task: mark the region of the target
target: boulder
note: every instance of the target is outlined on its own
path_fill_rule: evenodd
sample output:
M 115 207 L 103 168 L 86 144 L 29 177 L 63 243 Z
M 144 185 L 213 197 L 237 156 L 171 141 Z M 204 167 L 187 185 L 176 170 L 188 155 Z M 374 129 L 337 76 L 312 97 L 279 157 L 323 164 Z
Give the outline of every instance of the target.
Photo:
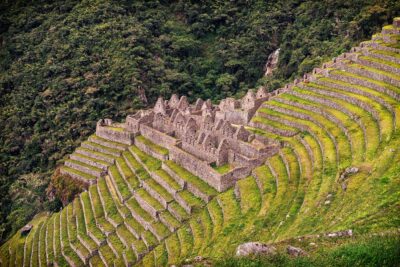
M 261 254 L 268 255 L 272 255 L 276 253 L 276 248 L 273 246 L 265 244 L 258 242 L 249 242 L 241 244 L 237 247 L 236 252 L 236 256 L 240 256 L 257 255 Z
M 351 229 L 348 230 L 340 231 L 329 233 L 326 234 L 327 237 L 350 237 L 354 234 L 353 233 Z
M 300 256 L 304 256 L 308 254 L 303 250 L 300 248 L 292 246 L 289 245 L 287 248 L 287 253 L 292 256 L 296 257 Z
M 23 236 L 24 235 L 29 233 L 33 227 L 33 225 L 29 224 L 25 225 L 20 231 L 20 232 Z

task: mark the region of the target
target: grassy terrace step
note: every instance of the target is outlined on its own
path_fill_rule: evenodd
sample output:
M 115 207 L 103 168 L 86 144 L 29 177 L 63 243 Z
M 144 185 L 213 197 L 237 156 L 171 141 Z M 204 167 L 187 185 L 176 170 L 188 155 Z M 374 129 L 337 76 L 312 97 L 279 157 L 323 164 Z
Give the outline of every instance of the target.
M 124 220 L 124 224 L 126 227 L 131 233 L 133 235 L 137 238 L 135 239 L 140 239 L 140 234 L 145 230 L 144 228 L 137 220 L 130 216 Z
M 400 105 L 398 101 L 393 97 L 390 95 L 382 93 L 371 88 L 350 83 L 335 79 L 327 78 L 321 78 L 320 80 L 324 82 L 328 83 L 333 87 L 334 87 L 338 90 L 346 91 L 347 88 L 350 88 L 355 89 L 359 91 L 365 92 L 367 94 L 371 95 L 376 98 L 380 99 L 384 101 L 390 105 L 394 111 L 395 117 L 395 125 L 399 126 L 400 124 Z
M 100 144 L 100 145 L 109 147 L 110 148 L 119 150 L 123 151 L 127 149 L 128 145 L 109 140 L 98 136 L 94 134 L 88 138 L 89 141 Z
M 61 173 L 66 173 L 74 178 L 81 179 L 79 180 L 85 181 L 89 183 L 95 183 L 97 179 L 97 177 L 93 175 L 88 174 L 79 170 L 77 170 L 73 168 L 65 166 L 60 167 Z
M 267 118 L 255 116 L 256 117 L 253 117 L 251 121 L 256 123 L 260 123 L 265 126 L 270 128 L 271 127 L 274 129 L 279 129 L 277 130 L 281 132 L 279 134 L 283 136 L 292 136 L 296 135 L 299 131 L 299 130 L 293 127 L 285 125 L 281 123 L 267 119 Z M 276 130 L 272 131 L 271 129 L 271 132 L 277 132 Z M 265 130 L 270 130 L 268 129 L 267 129 Z M 285 133 L 286 131 L 287 133 L 287 134 Z
M 74 250 L 84 264 L 88 264 L 88 260 L 91 256 L 91 254 L 89 250 L 83 245 L 82 245 L 77 236 L 76 217 L 74 213 L 73 204 L 72 202 L 71 204 L 66 207 L 67 211 L 67 227 L 69 240 L 71 248 Z
M 400 61 L 400 54 L 395 52 L 385 50 L 370 48 L 366 49 L 368 50 L 369 54 L 376 55 L 384 56 L 385 59 L 390 61 L 399 63 Z M 363 49 L 362 51 L 364 53 L 365 53 Z
M 133 197 L 126 201 L 126 206 L 128 207 L 132 214 L 132 217 L 142 225 L 144 229 L 148 229 L 151 224 L 154 220 L 154 218 L 146 211 L 142 208 L 134 197 Z
M 372 56 L 374 55 L 369 56 L 363 55 L 361 55 L 357 58 L 359 59 L 370 62 L 378 63 L 381 66 L 387 71 L 395 75 L 397 74 L 394 72 L 396 69 L 400 69 L 400 64 L 398 64 L 395 62 L 379 58 Z
M 274 198 L 276 196 L 277 188 L 276 180 L 267 165 L 263 165 L 253 170 L 253 174 L 256 182 L 262 196 L 261 206 L 260 208 L 259 215 L 261 216 L 265 216 L 266 212 L 270 209 L 271 202 Z
M 324 163 L 323 176 L 321 187 L 319 191 L 320 198 L 327 194 L 331 188 L 334 179 L 336 175 L 337 167 L 338 162 L 337 162 L 335 150 L 335 146 L 330 138 L 322 131 L 317 127 L 313 126 L 310 122 L 304 121 L 301 122 L 310 126 L 315 134 L 313 136 L 318 143 L 321 148 Z M 270 103 L 275 105 L 276 104 L 282 107 L 289 109 L 298 109 L 287 105 L 279 103 Z M 341 164 L 348 164 L 348 162 L 341 162 Z M 303 137 L 308 135 L 303 133 Z M 292 100 L 296 98 L 291 97 Z M 299 111 L 304 111 L 300 109 Z
M 91 186 L 88 191 L 90 196 L 91 204 L 94 216 L 97 224 L 101 231 L 107 235 L 115 230 L 112 224 L 106 220 L 102 203 L 99 195 L 97 190 L 97 186 Z M 119 221 L 118 221 L 117 223 L 123 223 Z
M 70 159 L 80 161 L 82 162 L 101 169 L 107 169 L 107 168 L 110 164 L 109 162 L 94 158 L 83 154 L 78 153 L 74 152 L 76 153 L 71 154 Z
M 318 108 L 323 108 L 323 106 L 318 104 L 313 104 L 317 111 L 309 112 L 307 113 L 313 118 L 312 121 L 314 123 L 318 123 L 317 125 L 324 129 L 329 136 L 335 143 L 336 148 L 337 156 L 342 163 L 347 164 L 351 161 L 352 157 L 352 151 L 354 150 L 352 146 L 353 143 L 350 134 L 344 126 L 342 121 L 336 117 L 337 121 L 335 121 L 332 119 L 325 119 L 329 116 L 333 116 L 333 112 L 336 110 L 327 108 L 323 113 L 318 111 Z M 297 94 L 292 98 L 297 100 L 297 102 L 305 106 L 310 105 L 311 102 L 306 99 L 303 99 L 302 96 L 303 91 L 295 89 L 295 91 L 301 94 Z M 301 120 L 302 123 L 307 122 L 307 120 Z M 295 121 L 300 122 L 300 118 Z M 282 118 L 287 116 L 283 115 Z M 309 93 L 307 90 L 307 94 Z
M 132 194 L 126 182 L 119 172 L 117 167 L 118 166 L 114 165 L 109 168 L 109 172 L 108 172 L 112 182 L 117 191 L 117 193 L 119 197 L 122 202 L 132 196 Z
M 71 159 L 67 159 L 65 162 L 65 165 L 72 168 L 76 169 L 82 172 L 88 173 L 88 174 L 97 176 L 97 177 L 101 176 L 104 172 L 104 170 L 100 168 L 90 165 L 80 161 Z
M 353 93 L 345 92 L 335 89 L 331 87 L 325 86 L 309 83 L 307 86 L 312 88 L 316 88 L 321 93 L 325 91 L 327 92 L 331 92 L 345 96 L 345 97 L 354 99 L 364 103 L 370 106 L 373 111 L 376 112 L 376 115 L 373 115 L 379 123 L 381 131 L 382 136 L 382 140 L 388 141 L 390 138 L 394 129 L 394 119 L 392 113 L 384 106 L 376 102 L 372 99 L 368 97 Z
M 157 214 L 161 211 L 165 209 L 161 204 L 160 202 L 159 202 L 148 193 L 145 189 L 141 188 L 137 190 L 136 190 L 134 194 L 134 196 L 141 207 L 145 210 L 155 219 L 157 219 Z
M 133 191 L 138 187 L 140 186 L 140 182 L 138 178 L 136 176 L 131 170 L 125 161 L 123 157 L 120 157 L 116 159 L 116 165 L 119 171 L 122 176 L 126 181 L 130 190 Z
M 86 148 L 99 152 L 110 155 L 115 157 L 119 157 L 121 155 L 121 151 L 117 149 L 116 149 L 101 145 L 100 144 L 88 141 L 84 141 L 81 145 L 82 147 Z
M 111 164 L 114 164 L 115 158 L 116 157 L 105 153 L 104 153 L 97 151 L 92 150 L 88 148 L 82 147 L 78 147 L 75 151 L 75 153 L 78 153 L 84 155 L 101 160 L 107 162 Z
M 181 222 L 184 221 L 189 218 L 189 215 L 185 209 L 179 204 L 175 201 L 169 203 L 168 207 L 168 211 L 179 221 Z
M 74 211 L 76 218 L 76 225 L 77 237 L 80 242 L 90 253 L 90 254 L 94 254 L 97 250 L 97 245 L 91 237 L 87 235 L 87 230 L 82 206 L 79 198 L 75 198 L 73 204 Z
M 149 172 L 154 171 L 160 169 L 161 165 L 161 161 L 147 154 L 142 151 L 136 146 L 135 147 L 134 145 L 129 147 L 129 151 L 133 154 L 137 161 L 139 161 Z
M 208 203 L 207 208 L 208 213 L 212 223 L 212 231 L 211 235 L 210 240 L 207 241 L 211 242 L 214 241 L 217 236 L 221 231 L 223 226 L 224 220 L 223 213 L 221 208 L 217 200 L 214 198 L 213 200 Z M 206 224 L 210 224 L 205 214 L 203 214 L 205 225 Z M 207 227 L 203 224 L 204 228 L 206 228 Z
M 373 156 L 379 145 L 380 141 L 380 131 L 379 126 L 375 119 L 372 116 L 372 115 L 363 109 L 355 105 L 339 99 L 326 96 L 322 98 L 328 99 L 338 104 L 344 108 L 344 109 L 348 110 L 352 113 L 354 118 L 356 118 L 360 121 L 362 126 L 365 130 L 366 140 L 366 152 L 367 158 Z M 315 105 L 315 103 L 308 100 L 299 99 L 291 95 L 291 98 L 295 100 L 304 102 L 306 104 L 311 105 Z M 321 104 L 322 108 L 325 105 Z M 284 97 L 287 99 L 286 95 Z M 311 92 L 308 93 L 312 94 Z
M 370 88 L 374 88 L 373 89 L 385 94 L 389 95 L 397 100 L 400 100 L 400 88 L 384 82 L 372 79 L 373 78 L 365 76 L 355 73 L 342 70 L 334 69 L 329 72 L 331 75 L 335 75 L 335 78 L 340 78 L 344 79 L 351 78 L 352 80 L 352 84 L 357 83 L 358 85 L 362 85 L 365 83 Z M 361 81 L 364 82 L 364 83 L 359 82 Z
M 179 239 L 176 233 L 174 233 L 165 240 L 165 246 L 168 253 L 168 264 L 176 264 L 179 258 L 180 254 L 180 244 Z
M 188 190 L 201 199 L 206 202 L 210 201 L 213 196 L 217 195 L 217 191 L 200 178 L 194 175 L 179 165 L 172 161 L 168 160 L 163 162 L 163 169 L 172 171 L 176 175 L 171 176 L 176 179 L 178 183 L 182 186 L 186 185 Z
M 173 232 L 177 230 L 181 225 L 181 224 L 171 213 L 167 211 L 164 211 L 159 214 L 159 218 L 162 223 L 167 227 L 170 232 Z
M 235 187 L 235 191 L 237 191 L 238 197 L 240 200 L 240 209 L 242 214 L 246 214 L 249 212 L 255 213 L 260 211 L 262 200 L 262 195 L 256 181 L 254 177 L 250 176 L 249 177 L 242 179 L 237 182 Z
M 162 169 L 160 169 L 155 171 L 151 174 L 151 175 L 154 180 L 155 180 L 167 190 L 170 194 L 174 195 L 183 188 L 169 173 Z
M 122 155 L 127 165 L 134 174 L 141 180 L 145 180 L 150 178 L 150 175 L 143 167 L 135 158 L 129 151 L 125 151 Z
M 349 62 L 348 65 L 351 68 L 356 70 L 356 71 L 361 69 L 368 72 L 373 73 L 379 74 L 380 76 L 380 78 L 376 80 L 392 84 L 394 86 L 398 86 L 396 85 L 400 83 L 400 75 L 393 74 L 386 71 L 381 70 L 376 68 L 370 67 L 368 67 L 364 65 L 356 64 L 358 63 Z
M 141 144 L 151 151 L 148 151 L 155 157 L 156 157 L 161 160 L 166 160 L 169 153 L 168 149 L 154 143 L 148 139 L 143 136 L 138 136 L 136 137 L 135 138 L 135 142 L 137 142 Z
M 60 228 L 61 232 L 60 236 L 61 240 L 61 246 L 62 254 L 71 265 L 76 265 L 74 266 L 83 265 L 83 263 L 79 257 L 76 253 L 70 246 L 68 234 L 67 209 L 63 209 L 60 213 L 61 213 L 60 218 Z
M 177 231 L 177 235 L 180 243 L 181 252 L 180 250 L 180 258 L 187 258 L 191 254 L 193 246 L 193 238 L 190 227 L 186 226 L 184 226 Z
M 94 241 L 99 245 L 105 242 L 105 234 L 101 232 L 101 231 L 97 226 L 91 207 L 90 199 L 88 193 L 89 192 L 83 192 L 80 196 L 83 212 L 87 229 L 89 237 L 90 235 Z
M 110 192 L 105 179 L 101 178 L 98 182 L 97 185 L 97 189 L 98 195 L 102 204 L 103 208 L 105 214 L 107 219 L 111 221 L 114 225 L 121 224 L 123 221 L 123 217 L 120 213 L 118 209 L 116 204 L 113 199 Z
M 151 196 L 155 198 L 158 202 L 162 204 L 164 208 L 167 208 L 168 203 L 172 202 L 174 199 L 172 195 L 162 186 L 154 180 L 152 179 L 148 179 L 142 182 L 144 187 L 143 188 L 147 191 L 148 191 Z
M 175 196 L 176 201 L 187 211 L 185 212 L 191 213 L 196 209 L 197 209 L 201 208 L 204 204 L 204 202 L 200 199 L 196 197 L 188 191 L 184 190 L 177 193 Z

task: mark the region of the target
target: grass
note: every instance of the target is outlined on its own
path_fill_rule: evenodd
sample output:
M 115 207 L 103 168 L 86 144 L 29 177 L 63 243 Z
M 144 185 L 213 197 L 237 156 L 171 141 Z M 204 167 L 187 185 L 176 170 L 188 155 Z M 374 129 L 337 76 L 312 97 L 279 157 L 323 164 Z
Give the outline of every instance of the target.
M 212 263 L 213 266 L 297 266 L 375 266 L 397 266 L 400 261 L 400 241 L 398 237 L 370 237 L 352 240 L 336 244 L 332 242 L 326 246 L 320 246 L 312 251 L 308 257 L 303 257 L 295 258 L 288 256 L 282 248 L 277 255 L 264 257 L 237 258 L 233 257 L 225 258 Z
M 93 212 L 91 208 L 91 205 L 89 197 L 87 190 L 86 192 L 83 192 L 80 196 L 83 207 L 83 211 L 85 218 L 86 225 L 89 232 L 90 232 L 99 240 L 104 240 L 105 236 L 96 225 L 96 221 L 94 217 Z
M 240 208 L 242 213 L 245 214 L 249 212 L 252 212 L 259 211 L 261 207 L 262 200 L 262 196 L 258 187 L 256 181 L 253 176 L 252 178 L 251 176 L 244 179 L 239 180 L 237 183 L 237 187 L 239 188 L 240 196 Z
M 168 252 L 166 251 L 165 244 L 163 243 L 159 245 L 154 249 L 154 252 L 155 266 L 167 266 L 168 262 Z
M 134 138 L 139 142 L 144 144 L 145 145 L 154 152 L 160 155 L 164 155 L 164 156 L 169 154 L 169 153 L 168 149 L 165 148 L 152 142 L 148 139 L 147 139 L 143 136 L 138 136 Z
M 87 160 L 90 161 L 100 164 L 104 166 L 109 166 L 110 164 L 109 162 L 102 160 L 91 157 L 83 154 L 77 153 L 75 151 L 74 155 L 79 156 L 79 157 Z
M 231 165 L 227 163 L 228 164 L 224 164 L 220 166 L 216 166 L 215 163 L 210 165 L 212 166 L 211 167 L 215 170 L 220 174 L 225 174 L 229 172 L 232 168 L 232 166 Z
M 155 209 L 155 210 L 160 211 L 164 209 L 164 207 L 154 198 L 145 190 L 142 188 L 139 189 L 135 191 L 136 195 L 134 195 L 139 197 Z
M 144 182 L 145 183 L 161 197 L 168 203 L 174 200 L 173 196 L 163 187 L 154 180 L 153 179 L 149 179 Z
M 193 195 L 193 194 L 186 190 L 184 190 L 177 193 L 177 195 L 181 198 L 193 209 L 197 209 L 203 206 L 204 204 L 204 202 L 200 199 Z
M 114 146 L 119 147 L 122 149 L 124 149 L 128 147 L 128 145 L 121 143 L 113 141 L 100 137 L 95 134 L 94 134 L 89 137 L 90 140 L 94 140 L 99 142 L 101 145 L 101 143 L 105 143 L 110 144 L 110 147 Z
M 124 200 L 129 198 L 132 194 L 129 189 L 128 184 L 127 186 L 126 182 L 119 172 L 117 167 L 118 166 L 114 165 L 109 168 L 110 177 L 113 181 L 119 193 Z
M 90 148 L 96 151 L 97 151 L 114 156 L 118 156 L 121 153 L 120 150 L 113 148 L 108 147 L 100 144 L 88 141 L 84 141 L 83 143 L 82 141 L 82 146 L 85 146 Z
M 162 179 L 163 182 L 174 191 L 178 191 L 182 188 L 181 187 L 167 172 L 162 169 L 158 169 L 160 170 L 155 171 L 155 174 Z
M 192 184 L 194 186 L 198 189 L 205 194 L 209 196 L 214 196 L 218 193 L 217 192 L 214 188 L 210 186 L 200 178 L 194 175 L 185 169 L 174 162 L 169 160 L 162 162 L 166 165 L 175 173 L 184 180 L 188 183 Z
M 72 168 L 65 166 L 63 166 L 60 168 L 68 173 L 74 174 L 82 178 L 90 181 L 91 180 L 96 180 L 97 178 L 97 177 L 86 173 Z
M 123 156 L 125 160 L 125 161 L 129 167 L 137 176 L 140 180 L 145 180 L 150 178 L 150 176 L 149 174 L 143 167 L 134 157 L 129 151 L 125 151 L 124 153 L 123 151 Z
M 73 203 L 74 209 L 77 219 L 76 218 L 76 223 L 77 235 L 88 245 L 90 249 L 88 250 L 93 251 L 97 248 L 97 247 L 96 243 L 87 235 L 86 226 L 86 224 L 84 218 L 83 210 L 79 198 L 75 198 Z
M 88 148 L 83 147 L 79 147 L 75 152 L 83 155 L 84 154 L 90 155 L 89 157 L 100 159 L 102 160 L 110 163 L 114 161 L 115 157 L 115 156 L 104 153 L 97 151 L 92 150 Z
M 66 163 L 69 162 L 76 165 L 83 166 L 81 167 L 86 168 L 93 171 L 98 172 L 102 172 L 102 169 L 99 168 L 85 163 L 81 161 L 69 159 L 65 161 Z
M 132 190 L 135 189 L 140 186 L 140 182 L 138 178 L 136 176 L 131 170 L 125 161 L 123 157 L 120 157 L 116 159 L 116 163 L 117 163 L 121 171 L 121 174 L 124 178 Z
M 141 208 L 139 204 L 136 200 L 136 199 L 132 197 L 126 203 L 126 204 L 129 208 L 132 211 L 138 215 L 146 221 L 149 222 L 153 221 L 153 219 L 145 210 Z
M 381 75 L 384 76 L 391 78 L 395 80 L 400 81 L 400 75 L 395 74 L 387 72 L 387 71 L 382 70 L 367 66 L 354 63 L 352 63 L 348 66 L 358 69 L 364 69 L 370 72 L 376 73 Z
M 131 153 L 136 155 L 145 166 L 147 167 L 149 171 L 153 171 L 157 170 L 161 168 L 161 161 L 147 154 L 142 151 L 137 147 L 133 145 L 134 146 L 130 146 L 129 149 Z
M 193 238 L 191 230 L 191 228 L 186 226 L 181 228 L 176 232 L 180 243 L 180 247 L 181 249 L 180 254 L 180 258 L 187 258 L 191 253 L 193 246 Z
M 180 254 L 180 244 L 179 239 L 176 233 L 174 233 L 165 240 L 165 243 L 166 249 L 168 253 L 168 264 L 176 264 L 178 261 Z
M 116 205 L 110 193 L 105 179 L 99 179 L 97 185 L 98 192 L 100 197 L 103 199 L 104 203 L 104 210 L 106 211 L 106 215 L 114 221 L 120 224 L 123 220 L 122 216 L 119 213 Z
M 189 216 L 187 212 L 175 201 L 172 202 L 168 204 L 168 210 L 172 209 L 175 213 L 177 213 L 178 218 L 176 219 L 181 220 L 186 220 Z
M 124 222 L 125 222 L 125 224 L 129 225 L 129 227 L 135 230 L 135 232 L 139 234 L 144 231 L 144 230 L 143 226 L 132 217 L 131 216 L 127 218 L 126 218 Z

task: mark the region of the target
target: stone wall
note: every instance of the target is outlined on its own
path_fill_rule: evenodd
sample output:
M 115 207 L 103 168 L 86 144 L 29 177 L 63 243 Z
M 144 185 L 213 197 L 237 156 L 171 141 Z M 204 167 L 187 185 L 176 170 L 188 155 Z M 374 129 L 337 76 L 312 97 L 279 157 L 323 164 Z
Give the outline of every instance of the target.
M 205 162 L 200 160 L 194 156 L 188 153 L 177 147 L 170 148 L 170 159 L 172 160 L 195 175 L 201 178 L 210 185 L 220 192 L 224 191 L 224 187 L 221 187 L 221 175 L 218 173 L 210 166 Z
M 178 142 L 178 140 L 166 134 L 156 130 L 146 125 L 140 125 L 140 134 L 144 136 L 146 138 L 150 140 L 154 143 L 167 148 L 168 149 L 175 146 Z
M 97 124 L 96 127 L 96 135 L 103 138 L 116 142 L 123 143 L 129 145 L 133 144 L 134 136 L 134 134 L 126 131 L 117 131 L 112 129 L 108 127 L 110 125 L 105 125 L 101 119 Z

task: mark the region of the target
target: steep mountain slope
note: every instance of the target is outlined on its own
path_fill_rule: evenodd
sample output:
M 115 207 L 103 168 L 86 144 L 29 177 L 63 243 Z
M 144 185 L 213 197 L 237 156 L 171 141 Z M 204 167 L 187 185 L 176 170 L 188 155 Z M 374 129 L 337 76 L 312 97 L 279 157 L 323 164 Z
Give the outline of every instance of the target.
M 356 43 L 367 38 L 400 12 L 399 0 L 340 0 L 308 1 L 290 0 L 268 1 L 255 0 L 227 1 L 141 1 L 73 0 L 68 1 L 16 0 L 0 2 L 0 122 L 0 197 L 0 244 L 40 210 L 59 210 L 60 201 L 49 201 L 43 194 L 57 163 L 88 138 L 97 120 L 108 115 L 119 121 L 138 108 L 153 105 L 159 95 L 169 97 L 173 92 L 188 96 L 192 101 L 198 97 L 215 101 L 234 95 L 239 97 L 249 89 L 265 83 L 272 90 L 280 87 L 289 80 L 310 70 L 315 66 L 347 50 Z M 272 77 L 263 77 L 263 68 L 268 55 L 280 46 L 279 66 Z
M 239 180 L 234 187 L 221 193 L 168 158 L 169 150 L 141 136 L 135 136 L 135 145 L 127 145 L 93 135 L 76 150 L 62 168 L 78 178 L 94 184 L 60 212 L 38 215 L 31 223 L 33 227 L 27 236 L 18 233 L 0 248 L 1 266 L 43 266 L 50 264 L 80 266 L 86 264 L 94 266 L 118 266 L 136 264 L 149 266 L 181 263 L 184 259 L 199 255 L 214 258 L 232 256 L 237 245 L 248 240 L 274 242 L 302 235 L 315 234 L 351 228 L 355 234 L 376 232 L 397 229 L 400 223 L 399 203 L 400 177 L 400 19 L 396 19 L 393 24 L 383 28 L 382 33 L 373 36 L 372 41 L 366 42 L 339 57 L 279 90 L 259 108 L 246 128 L 256 135 L 278 141 L 282 146 L 278 153 L 267 159 L 263 165 L 254 169 L 249 177 Z M 107 129 L 120 137 L 127 130 L 115 124 Z M 102 170 L 107 170 L 107 175 L 101 174 Z

